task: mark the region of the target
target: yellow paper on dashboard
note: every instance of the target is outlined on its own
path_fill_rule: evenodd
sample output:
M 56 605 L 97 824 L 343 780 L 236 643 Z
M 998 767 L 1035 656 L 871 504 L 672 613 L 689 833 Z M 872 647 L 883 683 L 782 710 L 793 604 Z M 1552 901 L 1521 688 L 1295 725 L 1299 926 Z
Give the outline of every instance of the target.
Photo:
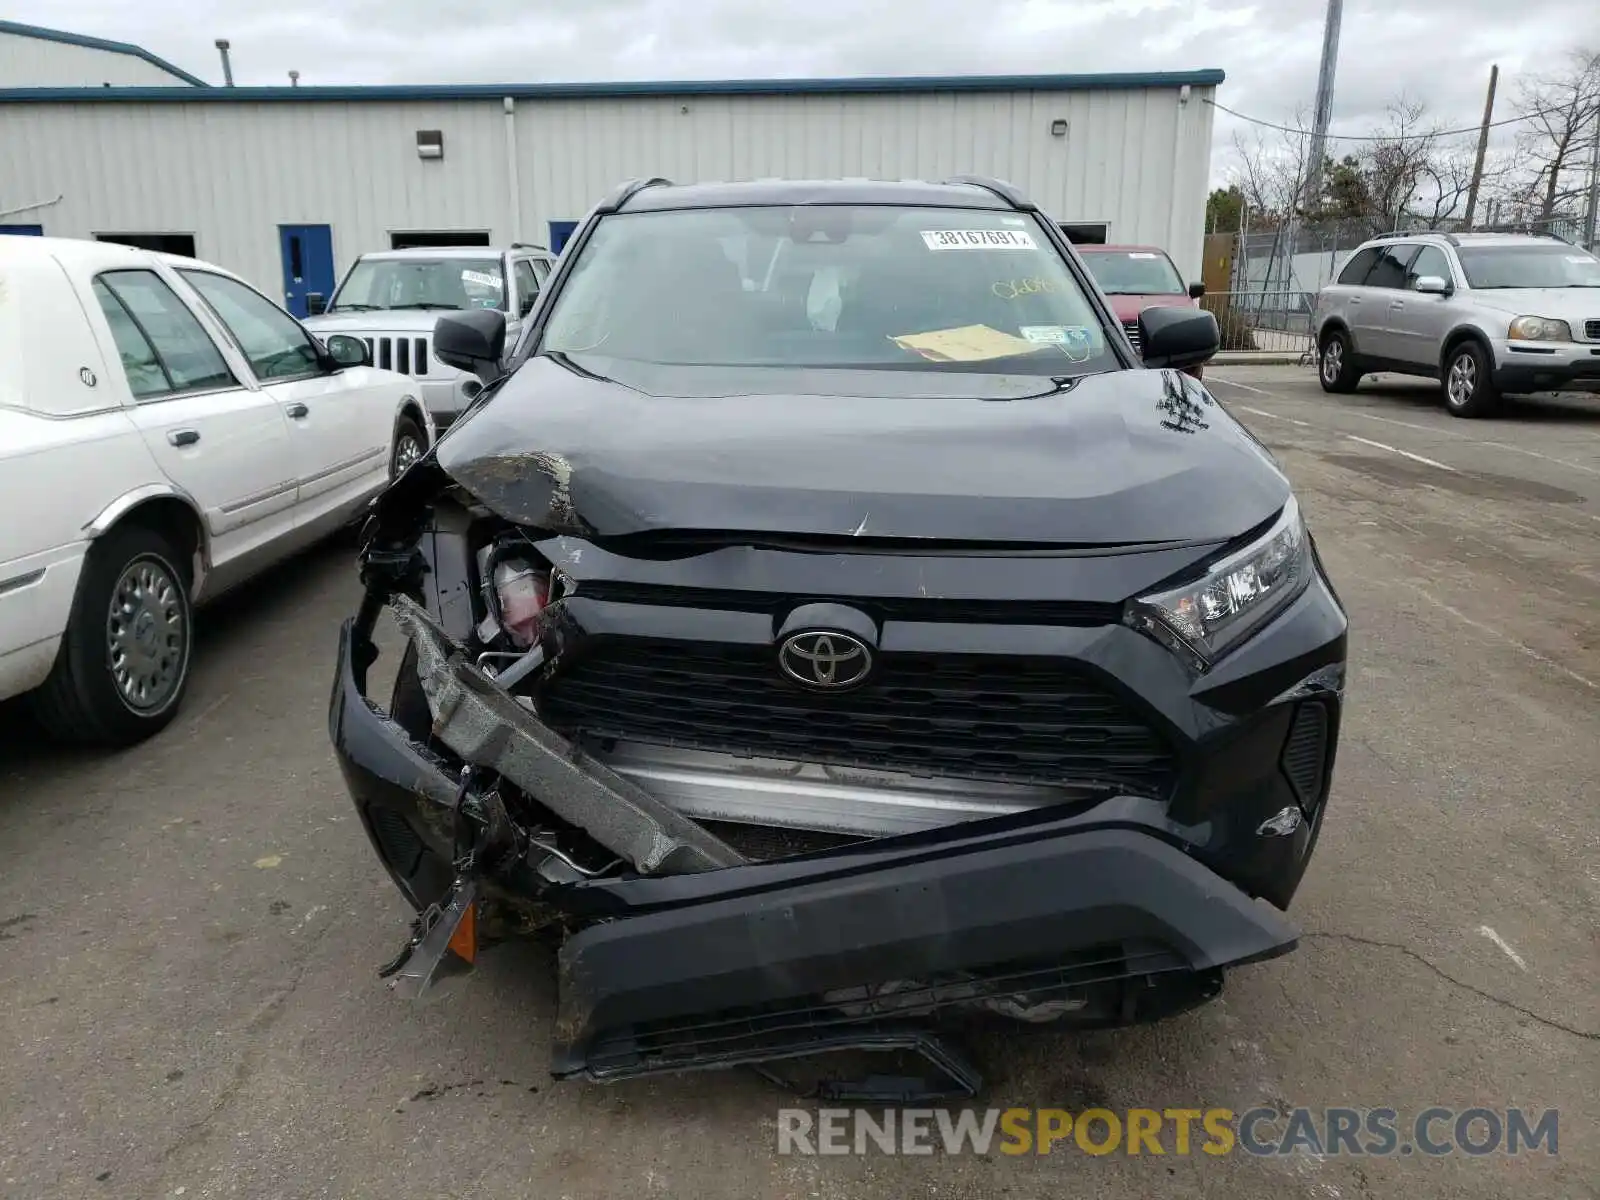
M 915 352 L 933 361 L 970 362 L 1034 352 L 1042 348 L 1040 344 L 980 324 L 970 326 L 905 335 L 891 338 L 901 348 Z

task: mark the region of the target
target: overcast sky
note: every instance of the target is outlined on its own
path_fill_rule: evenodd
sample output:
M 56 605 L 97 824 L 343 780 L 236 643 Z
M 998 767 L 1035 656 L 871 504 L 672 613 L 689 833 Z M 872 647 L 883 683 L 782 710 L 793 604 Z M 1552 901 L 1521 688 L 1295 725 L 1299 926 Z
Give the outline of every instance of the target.
M 7 18 L 138 44 L 211 82 L 222 80 L 214 38 L 230 38 L 235 79 L 240 84 L 285 84 L 291 67 L 307 84 L 513 82 L 908 74 L 987 74 L 1221 68 L 1228 74 L 1217 101 L 1251 116 L 1292 124 L 1297 108 L 1309 115 L 1315 92 L 1326 0 L 878 0 L 808 0 L 800 4 L 756 0 L 464 0 L 471 21 L 440 18 L 454 6 L 427 0 L 212 0 L 203 19 L 183 0 L 13 0 Z M 1401 89 L 1455 128 L 1480 120 L 1489 65 L 1500 63 L 1502 116 L 1519 76 L 1548 68 L 1585 35 L 1600 43 L 1599 0 L 1345 0 L 1332 129 L 1341 133 L 1366 133 Z M 1213 176 L 1224 177 L 1237 120 L 1218 113 Z

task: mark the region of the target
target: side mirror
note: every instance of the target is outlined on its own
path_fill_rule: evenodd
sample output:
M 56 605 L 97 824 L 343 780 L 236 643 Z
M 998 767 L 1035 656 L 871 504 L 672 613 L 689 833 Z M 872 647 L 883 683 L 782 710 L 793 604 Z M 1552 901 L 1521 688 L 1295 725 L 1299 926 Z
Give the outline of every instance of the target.
M 341 367 L 372 366 L 372 354 L 366 343 L 362 339 L 346 334 L 333 334 L 328 337 L 325 343 L 330 357 Z
M 1416 291 L 1423 294 L 1444 295 L 1449 293 L 1451 289 L 1449 281 L 1435 275 L 1420 276 L 1416 281 L 1415 286 Z
M 306 295 L 307 312 L 309 316 L 321 315 L 327 311 L 327 298 L 320 293 L 313 292 Z
M 1188 286 L 1188 296 L 1192 299 L 1198 299 L 1202 297 L 1206 294 L 1206 285 L 1202 282 L 1191 282 Z
M 506 338 L 506 315 L 497 309 L 476 309 L 449 313 L 439 318 L 435 324 L 433 351 L 435 358 L 457 369 L 471 373 L 487 383 L 498 377 Z
M 1184 368 L 1198 365 L 1212 358 L 1220 350 L 1221 336 L 1215 316 L 1205 309 L 1182 307 L 1156 307 L 1143 310 L 1138 319 L 1143 364 L 1150 368 Z

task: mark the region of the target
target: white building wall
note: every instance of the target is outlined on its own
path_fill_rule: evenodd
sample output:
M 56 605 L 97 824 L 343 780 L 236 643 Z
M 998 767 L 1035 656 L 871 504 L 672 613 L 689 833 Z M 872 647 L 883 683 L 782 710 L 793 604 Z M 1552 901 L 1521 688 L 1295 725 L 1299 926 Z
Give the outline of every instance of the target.
M 98 87 L 108 83 L 114 86 L 184 86 L 185 81 L 137 56 L 38 38 L 0 32 L 0 87 Z
M 965 172 L 998 176 L 1017 184 L 1058 221 L 1108 221 L 1110 240 L 1165 245 L 1188 277 L 1199 278 L 1211 132 L 1209 88 L 1195 88 L 1185 104 L 1171 89 L 872 95 L 721 96 L 518 101 L 513 115 L 519 212 L 513 218 L 506 115 L 500 100 L 374 101 L 0 102 L 0 210 L 61 196 L 55 204 L 10 219 L 41 222 L 49 235 L 82 237 L 118 232 L 193 234 L 198 255 L 238 271 L 272 295 L 282 290 L 279 224 L 329 224 L 338 274 L 361 252 L 388 247 L 391 231 L 486 230 L 494 241 L 548 242 L 549 221 L 576 220 L 622 179 L 659 174 L 680 182 L 784 176 L 944 177 Z M 420 160 L 414 139 L 419 128 L 444 131 L 444 159 Z M 1064 139 L 1049 132 L 1057 118 L 1069 122 Z
M 850 176 L 939 179 L 959 174 L 985 174 L 1013 182 L 1059 222 L 1108 222 L 1110 241 L 1154 243 L 1168 248 L 1187 277 L 1200 277 L 1213 111 L 1202 99 L 1214 89 L 1192 89 L 1186 104 L 1174 89 L 846 96 L 685 97 L 525 102 L 517 107 L 518 169 L 526 240 L 545 240 L 548 221 L 578 219 L 600 195 L 626 177 L 661 175 L 676 182 Z M 1065 138 L 1049 132 L 1057 118 L 1069 122 Z

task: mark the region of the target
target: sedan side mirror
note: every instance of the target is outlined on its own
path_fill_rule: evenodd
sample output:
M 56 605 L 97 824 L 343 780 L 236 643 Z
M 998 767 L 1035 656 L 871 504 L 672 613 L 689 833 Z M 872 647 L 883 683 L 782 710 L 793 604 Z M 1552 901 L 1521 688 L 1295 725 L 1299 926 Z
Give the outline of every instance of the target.
M 1151 368 L 1185 368 L 1200 364 L 1210 359 L 1219 351 L 1221 341 L 1220 330 L 1214 314 L 1204 309 L 1183 307 L 1156 307 L 1143 310 L 1139 315 L 1138 324 L 1144 366 Z
M 1449 281 L 1436 275 L 1419 276 L 1415 284 L 1415 290 L 1419 293 L 1425 294 L 1444 295 L 1449 293 L 1451 289 Z
M 1202 282 L 1191 282 L 1188 286 L 1188 296 L 1193 299 L 1198 299 L 1202 297 L 1206 294 L 1206 285 Z
M 345 334 L 334 334 L 327 337 L 326 346 L 330 357 L 341 367 L 356 367 L 372 365 L 372 354 L 365 341 L 359 338 Z
M 487 384 L 499 376 L 506 335 L 506 315 L 497 309 L 476 309 L 450 313 L 440 317 L 435 324 L 433 351 L 435 358 L 455 368 L 475 375 Z

